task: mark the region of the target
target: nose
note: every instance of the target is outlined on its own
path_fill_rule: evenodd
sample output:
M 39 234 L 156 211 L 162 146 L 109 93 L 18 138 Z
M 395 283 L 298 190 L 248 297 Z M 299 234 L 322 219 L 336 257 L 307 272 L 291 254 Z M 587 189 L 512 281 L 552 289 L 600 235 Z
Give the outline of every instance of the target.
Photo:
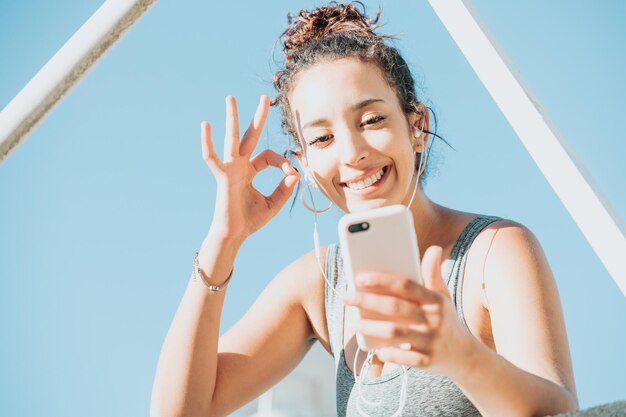
M 356 166 L 364 159 L 370 155 L 370 147 L 366 140 L 360 132 L 346 127 L 342 133 L 339 142 L 341 143 L 340 150 L 341 154 L 339 159 L 343 164 L 351 166 Z

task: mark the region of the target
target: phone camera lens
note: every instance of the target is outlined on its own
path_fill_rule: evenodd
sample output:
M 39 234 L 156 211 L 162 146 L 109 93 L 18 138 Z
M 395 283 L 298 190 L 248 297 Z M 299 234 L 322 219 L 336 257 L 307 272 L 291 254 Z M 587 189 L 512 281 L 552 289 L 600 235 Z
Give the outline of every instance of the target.
M 369 229 L 369 223 L 365 222 L 361 223 L 359 223 L 350 225 L 348 228 L 349 232 L 354 233 L 361 232 Z

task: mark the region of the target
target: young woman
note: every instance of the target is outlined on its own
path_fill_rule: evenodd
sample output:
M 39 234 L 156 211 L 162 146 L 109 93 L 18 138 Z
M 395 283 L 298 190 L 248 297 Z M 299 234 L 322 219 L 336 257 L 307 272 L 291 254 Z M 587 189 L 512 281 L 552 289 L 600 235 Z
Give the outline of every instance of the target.
M 530 231 L 511 221 L 452 210 L 430 200 L 419 185 L 430 139 L 428 110 L 416 97 L 413 78 L 397 50 L 386 44 L 386 37 L 374 33 L 376 21 L 367 18 L 353 5 L 334 4 L 311 11 L 301 10 L 282 36 L 286 65 L 274 78 L 283 117 L 283 126 L 293 139 L 293 152 L 312 183 L 343 211 L 350 212 L 403 203 L 412 211 L 422 262 L 424 287 L 405 277 L 373 274 L 356 277 L 357 292 L 345 295 L 346 280 L 337 244 L 321 250 L 327 283 L 313 251 L 296 260 L 275 277 L 248 312 L 235 326 L 219 338 L 220 316 L 235 258 L 243 241 L 266 224 L 281 209 L 302 177 L 286 158 L 267 149 L 252 157 L 271 102 L 264 96 L 248 129 L 240 136 L 235 98 L 226 98 L 227 118 L 224 159 L 215 154 L 210 124 L 202 123 L 202 156 L 218 182 L 213 222 L 196 258 L 196 267 L 163 345 L 154 382 L 151 410 L 154 416 L 225 416 L 260 395 L 292 370 L 317 339 L 334 358 L 337 366 L 337 410 L 339 415 L 413 416 L 472 415 L 505 416 L 546 416 L 577 409 L 575 386 L 561 307 L 555 283 L 540 246 Z M 265 197 L 251 185 L 256 174 L 269 166 L 280 168 L 286 176 L 271 196 Z M 377 350 L 359 384 L 352 375 L 361 370 L 366 354 L 358 355 L 355 333 L 362 333 L 369 347 Z M 344 320 L 345 305 L 360 308 L 361 320 Z M 406 377 L 404 404 L 398 399 Z

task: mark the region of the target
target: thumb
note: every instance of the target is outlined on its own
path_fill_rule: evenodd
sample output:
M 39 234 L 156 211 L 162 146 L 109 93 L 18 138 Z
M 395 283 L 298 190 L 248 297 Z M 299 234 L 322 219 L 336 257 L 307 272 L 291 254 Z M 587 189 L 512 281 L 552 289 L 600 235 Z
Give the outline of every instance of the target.
M 448 289 L 442 277 L 441 271 L 442 257 L 442 248 L 438 246 L 430 246 L 425 253 L 422 260 L 422 273 L 424 280 L 425 287 L 433 291 L 440 293 L 446 297 L 450 297 Z
M 274 191 L 267 199 L 269 200 L 270 204 L 275 211 L 278 212 L 286 202 L 289 197 L 292 193 L 295 185 L 298 183 L 299 178 L 299 174 L 295 170 L 283 178 L 281 182 Z

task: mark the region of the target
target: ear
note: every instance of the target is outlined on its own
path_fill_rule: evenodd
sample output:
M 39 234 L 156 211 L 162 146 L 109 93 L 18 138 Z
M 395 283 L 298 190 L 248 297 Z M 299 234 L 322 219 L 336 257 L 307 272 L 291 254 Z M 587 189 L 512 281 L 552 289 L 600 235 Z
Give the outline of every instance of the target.
M 427 146 L 430 138 L 429 134 L 425 132 L 429 131 L 429 112 L 425 105 L 420 102 L 417 106 L 416 111 L 409 116 L 409 119 L 411 127 L 413 148 L 415 153 L 422 153 Z M 421 136 L 416 137 L 416 133 L 421 132 Z

